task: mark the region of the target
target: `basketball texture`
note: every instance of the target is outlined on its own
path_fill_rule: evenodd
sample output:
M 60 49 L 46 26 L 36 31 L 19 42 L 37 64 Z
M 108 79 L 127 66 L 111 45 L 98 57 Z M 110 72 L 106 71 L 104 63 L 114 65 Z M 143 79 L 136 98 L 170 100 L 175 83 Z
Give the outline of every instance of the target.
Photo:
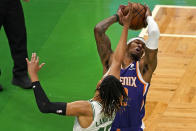
M 130 25 L 130 29 L 137 30 L 141 29 L 141 28 L 145 27 L 145 16 L 146 10 L 145 6 L 139 3 L 132 3 L 133 5 L 133 16 L 132 21 L 129 22 L 131 22 Z M 122 12 L 124 16 L 128 14 L 129 8 L 127 5 L 123 10 L 122 8 Z M 122 26 L 122 23 L 121 24 Z

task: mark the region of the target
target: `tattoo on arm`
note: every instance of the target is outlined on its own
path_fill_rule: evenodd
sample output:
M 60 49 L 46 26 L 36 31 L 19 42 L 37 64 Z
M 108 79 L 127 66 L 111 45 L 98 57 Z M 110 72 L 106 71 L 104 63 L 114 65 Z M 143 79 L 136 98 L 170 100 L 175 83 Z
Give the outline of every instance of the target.
M 102 63 L 104 68 L 109 69 L 110 64 L 109 66 L 110 57 L 113 52 L 111 48 L 111 43 L 109 38 L 105 33 L 106 31 L 109 27 L 110 26 L 114 23 L 117 22 L 116 16 L 112 16 L 110 17 L 106 19 L 105 19 L 96 25 L 94 29 L 94 33 L 96 41 L 97 47 L 98 52 Z

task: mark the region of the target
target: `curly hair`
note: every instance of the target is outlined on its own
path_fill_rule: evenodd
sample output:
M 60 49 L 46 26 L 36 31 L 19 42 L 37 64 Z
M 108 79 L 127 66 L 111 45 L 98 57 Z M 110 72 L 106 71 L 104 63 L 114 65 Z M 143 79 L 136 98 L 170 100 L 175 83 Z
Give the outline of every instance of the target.
M 117 78 L 111 75 L 107 75 L 103 80 L 98 90 L 99 90 L 99 94 L 101 101 L 101 103 L 103 107 L 102 112 L 104 112 L 104 115 L 108 117 L 112 117 L 114 113 L 115 113 L 119 110 L 120 110 L 121 105 L 124 105 L 125 103 L 126 98 L 127 100 L 127 95 L 124 89 L 124 88 L 120 82 Z

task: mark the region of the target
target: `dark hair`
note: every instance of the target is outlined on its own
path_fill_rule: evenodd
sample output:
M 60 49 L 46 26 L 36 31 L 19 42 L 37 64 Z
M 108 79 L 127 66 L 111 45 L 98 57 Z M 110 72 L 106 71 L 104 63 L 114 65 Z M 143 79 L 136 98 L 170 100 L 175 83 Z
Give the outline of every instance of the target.
M 103 107 L 102 112 L 104 112 L 104 116 L 105 115 L 108 117 L 112 117 L 113 115 L 113 113 L 115 113 L 119 110 L 120 110 L 121 105 L 124 105 L 125 103 L 125 99 L 127 99 L 127 95 L 124 89 L 124 88 L 120 82 L 117 78 L 111 75 L 107 75 L 103 80 L 98 90 L 99 91 L 99 95 L 101 100 L 101 103 Z

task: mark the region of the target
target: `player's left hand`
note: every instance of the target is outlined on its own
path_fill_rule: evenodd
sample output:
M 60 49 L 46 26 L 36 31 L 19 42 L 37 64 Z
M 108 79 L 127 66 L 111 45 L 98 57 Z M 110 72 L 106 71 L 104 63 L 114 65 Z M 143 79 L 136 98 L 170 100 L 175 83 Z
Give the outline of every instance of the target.
M 147 25 L 147 18 L 148 16 L 152 16 L 152 14 L 150 9 L 146 4 L 144 5 L 146 10 L 145 18 L 144 27 L 148 26 Z
M 36 56 L 36 53 L 32 53 L 32 56 L 30 62 L 27 57 L 26 60 L 28 68 L 28 72 L 31 78 L 32 77 L 34 76 L 37 75 L 38 71 L 43 67 L 45 63 L 42 63 L 40 66 L 39 63 L 39 58 L 40 57 Z

